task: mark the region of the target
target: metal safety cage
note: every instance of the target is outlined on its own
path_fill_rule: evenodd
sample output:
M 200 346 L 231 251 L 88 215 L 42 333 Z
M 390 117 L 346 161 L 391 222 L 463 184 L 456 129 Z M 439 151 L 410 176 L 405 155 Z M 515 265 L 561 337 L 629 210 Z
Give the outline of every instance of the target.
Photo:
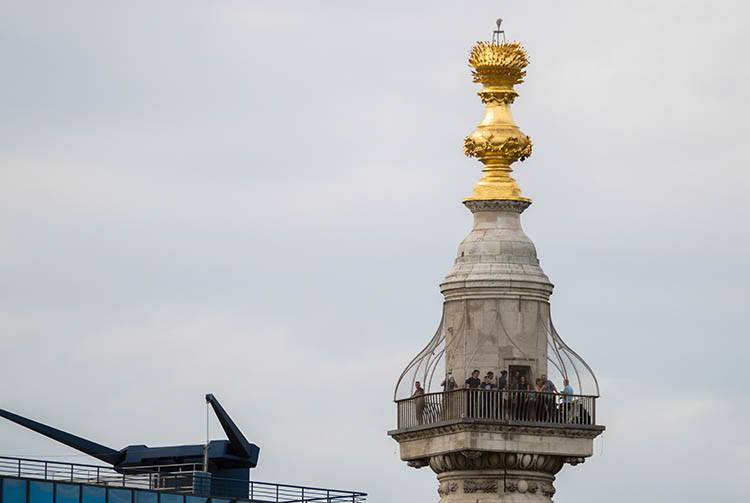
M 578 394 L 598 397 L 600 393 L 598 381 L 594 372 L 581 356 L 572 349 L 560 336 L 551 320 L 547 321 L 539 314 L 538 325 L 543 330 L 547 345 L 547 371 L 548 379 L 555 383 L 562 383 L 564 379 L 568 380 Z M 445 312 L 444 310 L 440 322 L 434 335 L 425 347 L 409 363 L 399 377 L 394 392 L 394 401 L 410 397 L 415 387 L 416 382 L 420 382 L 426 393 L 443 391 L 442 385 L 446 377 L 445 353 L 452 348 L 446 346 L 446 332 L 451 329 L 444 328 Z M 502 331 L 502 336 L 510 345 L 520 349 L 511 335 L 504 328 L 501 311 L 498 310 L 498 325 Z M 471 330 L 467 315 L 454 330 Z M 459 339 L 454 337 L 454 341 Z M 467 365 L 471 366 L 471 361 Z

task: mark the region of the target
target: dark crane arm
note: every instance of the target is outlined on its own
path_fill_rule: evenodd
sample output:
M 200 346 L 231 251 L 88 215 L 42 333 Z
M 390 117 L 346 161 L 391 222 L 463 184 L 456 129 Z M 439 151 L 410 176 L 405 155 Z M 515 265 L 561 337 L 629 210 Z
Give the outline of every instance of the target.
M 15 414 L 0 408 L 0 416 L 29 429 L 66 445 L 72 448 L 112 465 L 119 463 L 123 459 L 123 454 L 118 451 L 102 445 L 71 434 Z
M 226 434 L 232 448 L 236 455 L 251 459 L 257 459 L 259 449 L 255 444 L 251 444 L 232 420 L 228 414 L 220 404 L 213 394 L 207 394 L 205 398 L 207 403 L 211 405 L 222 427 Z

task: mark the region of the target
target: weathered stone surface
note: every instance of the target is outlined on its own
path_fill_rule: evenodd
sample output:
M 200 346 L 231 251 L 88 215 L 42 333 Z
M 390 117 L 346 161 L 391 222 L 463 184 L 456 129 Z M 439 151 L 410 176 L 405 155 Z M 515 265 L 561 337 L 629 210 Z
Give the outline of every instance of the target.
M 399 442 L 401 460 L 408 461 L 422 459 L 431 459 L 437 456 L 458 452 L 477 451 L 501 453 L 529 453 L 556 456 L 563 458 L 584 458 L 593 455 L 593 439 L 600 434 L 603 428 L 575 428 L 553 427 L 546 428 L 510 426 L 457 422 L 452 425 L 425 429 L 406 433 L 390 432 L 395 440 Z
M 462 383 L 476 367 L 480 372 L 507 370 L 512 366 L 529 366 L 531 379 L 547 373 L 547 335 L 551 325 L 549 300 L 553 286 L 541 268 L 534 245 L 521 228 L 520 214 L 529 205 L 526 201 L 467 201 L 467 205 L 474 215 L 474 227 L 460 245 L 454 266 L 440 286 L 445 299 L 444 316 L 446 370 L 451 370 L 457 382 Z M 401 459 L 416 468 L 429 466 L 438 476 L 440 503 L 550 503 L 555 491 L 554 484 L 555 476 L 565 464 L 578 464 L 593 454 L 593 440 L 605 428 L 591 425 L 556 424 L 538 426 L 510 421 L 485 421 L 462 418 L 388 432 L 400 445 Z
M 459 247 L 454 266 L 440 286 L 445 299 L 444 322 L 446 338 L 446 368 L 452 370 L 457 382 L 463 382 L 475 367 L 483 372 L 492 371 L 496 374 L 512 365 L 529 365 L 534 376 L 547 372 L 547 334 L 550 324 L 549 299 L 553 286 L 540 267 L 535 247 L 521 227 L 519 206 L 513 204 L 501 205 L 480 204 L 476 202 L 468 205 L 474 212 L 474 227 Z

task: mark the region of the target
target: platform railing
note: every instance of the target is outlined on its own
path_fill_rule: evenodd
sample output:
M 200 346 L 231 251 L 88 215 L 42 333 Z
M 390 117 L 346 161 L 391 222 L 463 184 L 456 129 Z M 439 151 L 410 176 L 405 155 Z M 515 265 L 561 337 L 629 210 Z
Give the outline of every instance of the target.
M 575 395 L 529 391 L 465 389 L 457 389 L 447 392 L 430 393 L 397 401 L 397 426 L 399 430 L 450 421 L 466 419 L 490 422 L 507 423 L 511 422 L 557 426 L 591 426 L 596 424 L 595 411 L 596 396 L 586 395 Z
M 314 502 L 331 503 L 365 503 L 367 493 L 334 489 L 256 481 L 249 481 L 212 477 L 206 478 L 207 474 L 202 469 L 202 465 L 188 464 L 140 467 L 119 472 L 110 467 L 0 456 L 0 476 L 61 482 L 95 485 L 110 487 L 205 496 L 217 499 L 224 503 L 231 501 L 246 503 L 310 503 Z M 224 496 L 230 492 L 236 494 L 237 488 L 247 483 L 247 498 Z
M 118 472 L 109 467 L 81 464 L 74 464 L 61 462 L 5 457 L 0 456 L 0 474 L 22 478 L 30 478 L 55 481 L 74 482 L 92 484 L 101 484 L 105 482 L 118 480 L 119 485 L 124 485 L 129 476 Z

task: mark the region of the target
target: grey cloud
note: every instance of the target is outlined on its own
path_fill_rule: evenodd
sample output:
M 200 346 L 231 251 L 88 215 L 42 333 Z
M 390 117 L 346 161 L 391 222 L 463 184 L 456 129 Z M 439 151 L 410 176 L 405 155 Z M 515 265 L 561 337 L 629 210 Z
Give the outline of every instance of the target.
M 518 125 L 535 140 L 535 154 L 516 169 L 517 180 L 534 201 L 523 222 L 539 250 L 543 266 L 556 285 L 552 312 L 563 337 L 593 365 L 602 380 L 601 418 L 609 429 L 597 447 L 601 454 L 559 476 L 557 501 L 741 501 L 747 447 L 734 434 L 749 412 L 741 376 L 747 364 L 748 230 L 748 125 L 747 5 L 740 2 L 517 3 L 393 2 L 36 2 L 4 2 L 0 30 L 0 109 L 0 322 L 3 346 L 0 362 L 3 404 L 115 446 L 142 441 L 152 444 L 201 440 L 204 429 L 201 393 L 215 392 L 263 450 L 258 479 L 362 488 L 385 503 L 434 497 L 434 475 L 404 467 L 385 431 L 393 426 L 392 388 L 402 367 L 435 331 L 441 300 L 437 287 L 470 223 L 461 201 L 479 175 L 479 164 L 462 156 L 462 138 L 479 121 L 481 109 L 464 60 L 473 41 L 487 37 L 496 17 L 503 16 L 508 34 L 526 44 L 532 63 L 514 109 Z M 48 455 L 85 462 L 73 452 L 0 422 L 3 454 Z

